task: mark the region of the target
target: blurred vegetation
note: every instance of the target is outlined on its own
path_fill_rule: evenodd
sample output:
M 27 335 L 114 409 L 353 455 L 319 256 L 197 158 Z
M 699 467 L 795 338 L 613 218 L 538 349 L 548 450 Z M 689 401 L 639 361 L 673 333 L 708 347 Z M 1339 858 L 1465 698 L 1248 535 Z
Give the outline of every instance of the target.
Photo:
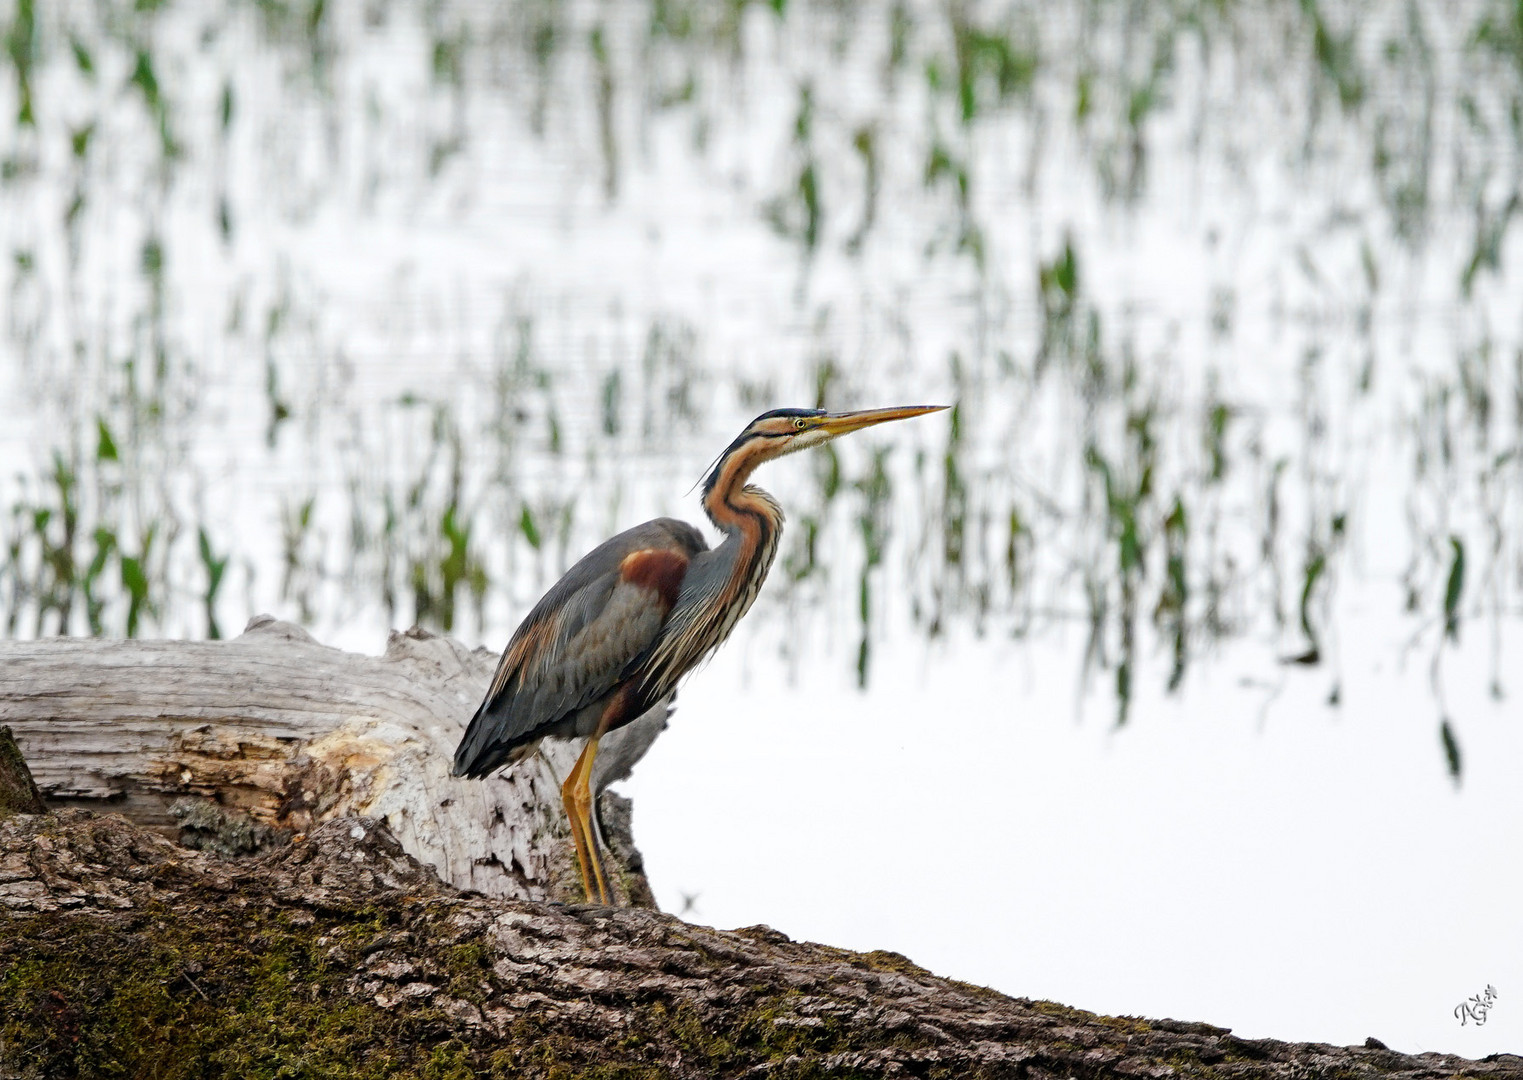
M 207 5 L 0 2 L 0 195 L 18 212 L 5 222 L 0 386 L 10 441 L 0 442 L 0 614 L 6 634 L 220 635 L 272 599 L 309 623 L 377 617 L 479 636 L 501 594 L 515 612 L 583 549 L 688 478 L 750 412 L 809 397 L 829 407 L 919 397 L 957 400 L 944 446 L 819 455 L 807 504 L 792 506 L 773 607 L 820 607 L 856 624 L 855 673 L 865 686 L 885 621 L 907 618 L 930 637 L 1085 626 L 1087 666 L 1112 681 L 1119 724 L 1150 666 L 1171 692 L 1223 636 L 1259 636 L 1290 661 L 1327 670 L 1330 701 L 1339 699 L 1337 598 L 1370 545 L 1405 547 L 1400 583 L 1415 639 L 1431 650 L 1444 754 L 1457 777 L 1462 757 L 1442 691 L 1442 661 L 1469 622 L 1515 620 L 1523 606 L 1523 344 L 1499 297 L 1517 295 L 1514 226 L 1523 203 L 1523 8 L 1509 0 L 1338 0 L 715 4 L 676 0 L 629 4 L 227 0 Z M 491 308 L 428 323 L 402 269 L 374 327 L 348 328 L 324 315 L 341 278 L 323 279 L 273 239 L 339 216 L 353 227 L 404 220 L 432 200 L 474 205 L 479 184 L 518 182 L 481 156 L 494 131 L 515 123 L 550 153 L 596 163 L 590 231 L 675 154 L 703 176 L 735 169 L 736 142 L 762 137 L 775 153 L 742 171 L 747 222 L 796 259 L 801 333 L 779 331 L 772 353 L 802 357 L 796 372 L 770 375 L 713 351 L 693 310 L 567 314 L 529 290 L 511 290 Z M 1222 264 L 1193 320 L 1119 304 L 1104 257 L 1105 228 L 1156 228 L 1162 186 L 1259 191 L 1248 171 L 1264 146 L 1319 219 L 1264 222 L 1284 276 L 1244 294 L 1216 222 L 1191 223 Z M 873 316 L 874 339 L 842 347 L 840 310 L 816 282 L 844 275 L 866 295 L 907 250 L 935 303 L 927 316 L 898 293 Z M 367 397 L 368 366 L 422 349 L 438 353 L 439 379 Z M 1405 536 L 1363 534 L 1374 479 L 1399 486 Z M 1281 362 L 1247 325 L 1299 342 L 1285 397 L 1251 368 Z M 374 70 L 387 48 L 415 56 L 420 85 Z M 853 357 L 860 348 L 912 357 L 891 379 Z M 1055 186 L 1040 167 L 1049 152 L 1083 165 Z M 250 154 L 274 157 L 276 183 L 243 178 Z M 1391 334 L 1432 340 L 1436 356 L 1393 350 Z M 1023 234 L 1008 209 L 1019 203 L 1047 222 Z M 253 417 L 263 445 L 226 444 Z

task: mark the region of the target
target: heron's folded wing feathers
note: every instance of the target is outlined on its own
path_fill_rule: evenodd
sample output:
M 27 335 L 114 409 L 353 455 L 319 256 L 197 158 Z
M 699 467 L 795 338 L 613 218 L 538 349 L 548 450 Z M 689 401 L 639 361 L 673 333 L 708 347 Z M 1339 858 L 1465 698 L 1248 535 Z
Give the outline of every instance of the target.
M 509 642 L 485 699 L 467 730 L 456 757 L 456 772 L 475 771 L 475 764 L 501 757 L 504 749 L 536 738 L 538 733 L 610 692 L 619 682 L 631 660 L 642 654 L 659 635 L 675 596 L 644 579 L 626 580 L 627 558 L 642 553 L 659 552 L 680 577 L 692 552 L 701 548 L 702 538 L 689 526 L 679 524 L 685 532 L 675 532 L 664 519 L 627 531 L 587 555 L 539 601 Z

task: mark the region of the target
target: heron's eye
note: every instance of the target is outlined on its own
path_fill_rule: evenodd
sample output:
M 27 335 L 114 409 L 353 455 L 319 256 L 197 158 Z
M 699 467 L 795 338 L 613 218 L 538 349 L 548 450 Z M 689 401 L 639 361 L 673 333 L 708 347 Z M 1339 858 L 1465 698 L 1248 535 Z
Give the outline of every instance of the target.
M 803 430 L 806 426 L 806 420 L 802 417 L 797 417 L 794 421 L 794 426 L 796 430 Z

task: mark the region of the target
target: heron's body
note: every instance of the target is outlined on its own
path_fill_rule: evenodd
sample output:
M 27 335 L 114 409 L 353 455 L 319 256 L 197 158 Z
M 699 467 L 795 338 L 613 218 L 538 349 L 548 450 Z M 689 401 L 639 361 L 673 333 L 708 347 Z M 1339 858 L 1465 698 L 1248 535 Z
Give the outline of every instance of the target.
M 633 719 L 665 695 L 651 695 L 640 670 L 653 645 L 661 638 L 696 555 L 711 555 L 699 531 L 688 524 L 664 517 L 639 525 L 608 540 L 584 557 L 543 597 L 520 626 L 507 647 L 486 696 L 456 754 L 456 773 L 477 778 L 528 754 L 542 737 L 591 737 L 609 706 L 618 709 L 609 730 Z
M 589 776 L 599 737 L 634 720 L 674 691 L 679 680 L 722 642 L 754 601 L 775 556 L 783 522 L 782 509 L 762 490 L 745 482 L 753 469 L 763 461 L 874 423 L 933 411 L 933 407 L 914 407 L 832 415 L 813 410 L 780 410 L 758 417 L 721 457 L 704 485 L 703 507 L 726 538 L 712 551 L 694 526 L 662 517 L 620 533 L 583 557 L 536 605 L 511 638 L 482 704 L 471 721 L 454 757 L 454 774 L 480 778 L 529 754 L 543 737 L 588 738 L 588 747 L 562 787 L 587 893 L 593 895 L 586 862 L 591 859 L 600 895 L 607 896 L 590 817 Z

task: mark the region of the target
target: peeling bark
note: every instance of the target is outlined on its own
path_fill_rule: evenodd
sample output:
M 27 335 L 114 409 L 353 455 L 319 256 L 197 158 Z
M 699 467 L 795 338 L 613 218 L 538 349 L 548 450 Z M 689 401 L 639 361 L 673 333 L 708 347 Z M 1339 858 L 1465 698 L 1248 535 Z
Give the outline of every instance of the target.
M 0 1077 L 128 1076 L 527 1077 L 941 1077 L 1158 1077 L 1523 1078 L 1523 1058 L 1500 1054 L 1479 1063 L 1437 1054 L 1407 1056 L 1379 1048 L 1246 1040 L 1207 1024 L 1101 1016 L 940 979 L 895 953 L 857 953 L 791 940 L 763 926 L 721 933 L 648 910 L 543 904 L 461 894 L 411 858 L 377 820 L 341 819 L 322 824 L 300 841 L 254 860 L 230 861 L 186 850 L 119 817 L 72 811 L 0 821 Z
M 383 657 L 362 656 L 319 645 L 300 628 L 261 615 L 231 643 L 65 639 L 0 643 L 0 723 L 10 724 L 49 806 L 112 810 L 165 835 L 231 855 L 265 850 L 335 817 L 364 815 L 382 818 L 410 855 L 431 866 L 449 883 L 490 895 L 539 900 L 581 899 L 581 888 L 558 788 L 581 746 L 546 741 L 539 755 L 483 782 L 450 777 L 452 753 L 495 668 L 496 656 L 420 630 L 393 634 Z M 665 726 L 668 702 L 604 739 L 592 782 L 598 791 L 625 775 Z M 630 836 L 611 833 L 610 883 L 621 898 L 638 903 L 653 902 Z M 628 807 L 607 792 L 600 801 L 605 827 L 628 818 Z
M 9 727 L 0 726 L 0 817 L 15 813 L 39 813 L 44 810 L 41 796 L 22 754 Z

